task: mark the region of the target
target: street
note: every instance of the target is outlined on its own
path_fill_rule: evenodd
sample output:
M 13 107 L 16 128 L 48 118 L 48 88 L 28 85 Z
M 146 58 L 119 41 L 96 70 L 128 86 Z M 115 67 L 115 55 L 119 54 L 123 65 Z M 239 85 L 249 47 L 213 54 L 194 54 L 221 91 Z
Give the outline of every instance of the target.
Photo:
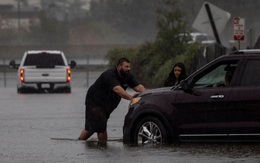
M 72 94 L 55 93 L 51 94 L 47 93 L 39 94 L 17 94 L 16 91 L 15 81 L 9 80 L 7 87 L 0 86 L 0 99 L 1 103 L 0 116 L 0 136 L 1 140 L 0 159 L 2 163 L 33 163 L 38 162 L 45 163 L 56 163 L 60 162 L 64 163 L 79 162 L 97 163 L 104 162 L 110 163 L 133 162 L 147 163 L 156 162 L 206 162 L 248 162 L 252 163 L 260 161 L 260 144 L 220 143 L 183 143 L 164 146 L 149 147 L 143 146 L 133 146 L 123 144 L 122 139 L 123 135 L 122 130 L 124 117 L 127 112 L 128 101 L 122 100 L 118 107 L 112 114 L 108 122 L 108 132 L 109 140 L 106 145 L 100 144 L 96 141 L 96 135 L 93 135 L 89 142 L 76 140 L 84 126 L 85 107 L 84 105 L 85 95 L 87 91 L 86 82 L 86 76 L 85 72 L 75 72 L 72 77 Z M 101 72 L 90 72 L 90 79 L 89 84 L 92 84 L 97 77 Z M 129 90 L 130 93 L 134 93 Z

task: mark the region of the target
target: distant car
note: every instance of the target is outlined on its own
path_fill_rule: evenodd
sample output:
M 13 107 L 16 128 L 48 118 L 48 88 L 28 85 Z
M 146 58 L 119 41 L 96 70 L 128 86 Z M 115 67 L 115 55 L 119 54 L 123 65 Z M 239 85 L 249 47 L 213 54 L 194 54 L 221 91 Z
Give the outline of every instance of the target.
M 69 65 L 65 56 L 62 51 L 54 50 L 31 50 L 25 52 L 22 59 L 20 64 L 16 64 L 15 61 L 10 61 L 10 67 L 18 69 L 17 76 L 17 93 L 38 92 L 43 92 L 46 90 L 50 92 L 57 90 L 61 90 L 67 93 L 71 93 L 71 88 L 70 84 L 71 78 L 71 68 L 73 68 L 77 65 L 75 61 L 71 61 L 70 65 Z
M 185 34 L 183 33 L 179 35 L 181 39 L 187 41 L 187 43 L 191 44 L 192 43 L 198 42 L 202 44 L 214 44 L 217 42 L 205 33 L 201 33 L 193 32 L 194 33 L 189 33 Z
M 194 73 L 184 80 L 176 87 L 168 87 L 149 90 L 135 97 L 130 103 L 128 112 L 125 118 L 123 129 L 123 142 L 133 144 L 155 144 L 172 143 L 177 141 L 186 142 L 199 141 L 199 142 L 242 141 L 247 141 L 251 142 L 260 140 L 260 82 L 259 78 L 260 74 L 260 49 L 258 50 L 240 50 L 220 57 L 209 63 Z

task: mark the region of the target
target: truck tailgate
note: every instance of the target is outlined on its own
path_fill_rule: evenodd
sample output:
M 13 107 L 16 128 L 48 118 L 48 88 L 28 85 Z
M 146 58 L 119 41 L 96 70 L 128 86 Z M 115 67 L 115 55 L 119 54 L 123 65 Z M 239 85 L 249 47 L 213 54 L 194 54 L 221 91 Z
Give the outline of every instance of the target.
M 67 80 L 67 68 L 61 67 L 56 66 L 55 68 L 47 68 L 49 69 L 44 68 L 44 69 L 32 67 L 27 67 L 24 74 L 25 80 L 25 82 L 42 82 L 40 83 L 49 82 L 66 82 Z

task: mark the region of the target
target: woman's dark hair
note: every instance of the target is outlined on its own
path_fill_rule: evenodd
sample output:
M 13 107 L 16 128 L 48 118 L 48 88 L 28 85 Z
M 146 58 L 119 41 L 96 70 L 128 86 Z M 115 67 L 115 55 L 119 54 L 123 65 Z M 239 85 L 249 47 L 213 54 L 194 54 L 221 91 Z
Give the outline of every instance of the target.
M 174 68 L 178 66 L 179 67 L 181 68 L 181 73 L 178 81 L 177 81 L 179 85 L 179 83 L 180 81 L 185 79 L 187 78 L 186 69 L 183 63 L 179 62 L 175 64 L 172 69 L 164 83 L 164 86 L 174 86 L 176 82 L 177 79 L 176 78 L 174 74 Z

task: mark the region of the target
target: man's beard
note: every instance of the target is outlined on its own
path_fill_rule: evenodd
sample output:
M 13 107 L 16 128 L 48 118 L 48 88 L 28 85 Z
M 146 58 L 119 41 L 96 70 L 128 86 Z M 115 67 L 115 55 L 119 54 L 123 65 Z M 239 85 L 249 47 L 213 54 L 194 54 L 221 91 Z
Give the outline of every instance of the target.
M 129 76 L 127 75 L 131 72 L 129 71 L 125 71 L 122 69 L 120 69 L 120 75 L 123 77 Z

